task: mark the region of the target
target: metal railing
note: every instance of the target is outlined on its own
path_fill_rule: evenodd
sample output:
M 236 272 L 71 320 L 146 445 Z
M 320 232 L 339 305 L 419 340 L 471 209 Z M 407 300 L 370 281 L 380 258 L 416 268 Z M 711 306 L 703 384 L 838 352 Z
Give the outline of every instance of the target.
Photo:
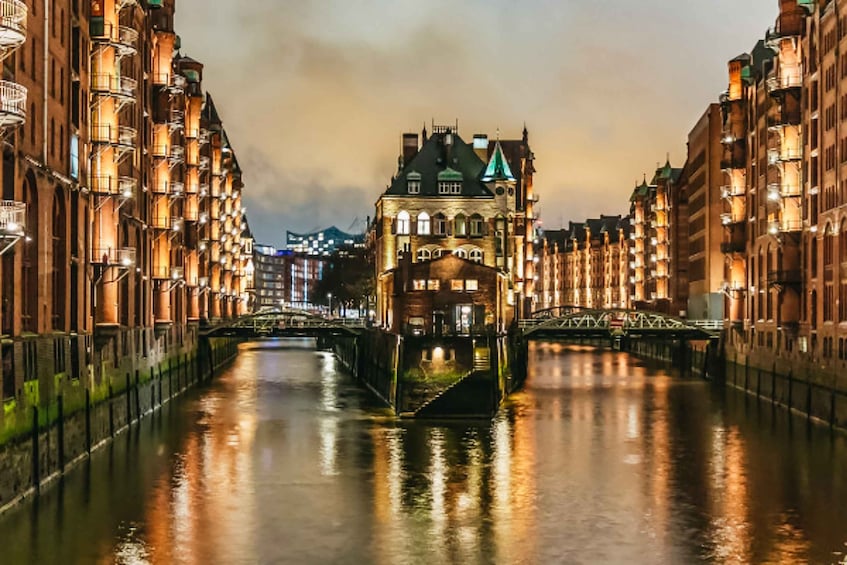
M 2 80 L 0 83 L 0 127 L 5 127 L 14 126 L 22 124 L 26 121 L 26 111 L 27 89 L 21 85 L 11 81 Z
M 96 265 L 111 266 L 115 266 L 123 268 L 128 268 L 136 264 L 136 259 L 137 253 L 135 248 L 126 247 L 122 248 L 102 247 L 94 247 L 92 251 L 91 263 Z
M 26 226 L 26 204 L 22 202 L 4 200 L 0 200 L 0 237 L 24 237 Z
M 26 41 L 27 29 L 28 9 L 26 4 L 20 0 L 0 0 L 0 48 L 8 52 L 22 45 Z
M 129 77 L 112 74 L 91 74 L 91 88 L 94 93 L 122 96 L 134 99 L 137 91 L 137 81 Z

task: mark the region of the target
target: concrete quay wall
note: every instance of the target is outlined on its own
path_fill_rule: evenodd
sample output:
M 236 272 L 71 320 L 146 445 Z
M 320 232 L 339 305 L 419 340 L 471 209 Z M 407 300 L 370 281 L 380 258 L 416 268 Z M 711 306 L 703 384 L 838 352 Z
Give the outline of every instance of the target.
M 65 374 L 55 375 L 52 395 L 38 397 L 34 400 L 24 398 L 10 410 L 7 406 L 1 422 L 4 435 L 0 450 L 0 513 L 46 487 L 94 451 L 197 384 L 211 379 L 214 374 L 234 359 L 238 352 L 237 343 L 234 339 L 205 339 L 196 337 L 178 345 L 154 347 L 144 356 L 119 358 L 116 363 L 110 362 L 101 364 L 102 373 L 97 380 L 92 373 L 75 378 Z

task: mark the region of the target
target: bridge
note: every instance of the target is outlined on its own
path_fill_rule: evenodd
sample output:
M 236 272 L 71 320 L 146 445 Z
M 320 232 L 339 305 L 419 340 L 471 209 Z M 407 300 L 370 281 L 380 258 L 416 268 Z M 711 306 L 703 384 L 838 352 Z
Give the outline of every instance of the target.
M 365 321 L 358 319 L 346 319 L 330 318 L 302 310 L 290 309 L 274 309 L 261 311 L 254 314 L 248 315 L 210 327 L 202 334 L 208 337 L 236 337 L 248 339 L 287 337 L 318 337 L 341 336 L 356 336 L 365 326 Z
M 630 337 L 659 337 L 669 339 L 696 340 L 711 340 L 719 337 L 722 324 L 711 321 L 697 322 L 654 312 L 619 309 L 600 310 L 571 306 L 562 306 L 535 312 L 532 318 L 520 321 L 519 326 L 527 339 L 559 338 L 607 338 Z

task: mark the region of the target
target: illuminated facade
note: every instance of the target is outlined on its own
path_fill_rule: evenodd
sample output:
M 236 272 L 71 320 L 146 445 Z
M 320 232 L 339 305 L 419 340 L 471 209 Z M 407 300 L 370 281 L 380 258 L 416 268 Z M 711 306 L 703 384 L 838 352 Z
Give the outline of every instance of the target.
M 0 0 L 0 55 L 6 58 L 7 81 L 0 82 L 0 125 L 6 143 L 0 221 L 0 287 L 2 291 L 2 397 L 12 398 L 40 383 L 42 395 L 52 390 L 51 379 L 58 374 L 74 379 L 90 375 L 98 384 L 114 370 L 140 369 L 142 356 L 149 363 L 159 362 L 178 350 L 194 347 L 198 323 L 247 312 L 253 256 L 240 197 L 241 173 L 211 99 L 202 91 L 202 64 L 178 54 L 179 40 L 173 27 L 175 0 L 57 0 L 49 3 Z
M 298 253 L 327 256 L 332 255 L 342 247 L 364 247 L 364 234 L 355 235 L 343 232 L 334 226 L 326 229 L 306 234 L 300 234 L 288 231 L 286 237 L 286 246 L 288 250 Z
M 310 310 L 317 310 L 325 297 L 315 298 L 312 291 L 315 281 L 321 281 L 328 259 L 321 256 L 316 256 L 304 253 L 296 253 L 289 250 L 278 250 L 271 246 L 263 245 L 254 245 L 255 285 L 255 300 L 253 304 L 253 310 L 292 308 Z
M 531 310 L 534 297 L 535 270 L 534 253 L 534 204 L 537 200 L 533 190 L 533 158 L 526 129 L 521 140 L 490 140 L 484 135 L 476 135 L 471 143 L 465 143 L 454 126 L 434 126 L 431 138 L 424 129 L 422 143 L 417 134 L 405 134 L 397 174 L 376 204 L 376 213 L 370 237 L 376 251 L 377 321 L 385 327 L 404 327 L 407 321 L 394 321 L 388 297 L 393 292 L 389 274 L 397 268 L 403 256 L 410 256 L 413 262 L 429 261 L 450 253 L 506 273 L 508 282 L 506 319 Z
M 547 231 L 543 233 L 538 249 L 538 287 L 539 294 L 538 309 L 551 308 L 561 306 L 576 306 L 588 308 L 630 308 L 631 277 L 630 254 L 632 228 L 629 217 L 613 216 L 602 216 L 598 219 L 589 219 L 582 223 L 571 223 L 567 229 Z

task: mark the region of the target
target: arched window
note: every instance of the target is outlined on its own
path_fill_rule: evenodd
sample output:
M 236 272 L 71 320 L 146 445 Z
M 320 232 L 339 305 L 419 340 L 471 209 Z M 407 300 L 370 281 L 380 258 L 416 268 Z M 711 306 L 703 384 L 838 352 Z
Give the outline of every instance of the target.
M 431 229 L 430 216 L 426 212 L 422 212 L 418 215 L 417 222 L 417 235 L 430 235 Z
M 35 180 L 30 172 L 24 182 L 23 193 L 27 207 L 27 233 L 31 235 L 31 240 L 24 242 L 22 254 L 21 292 L 22 302 L 22 329 L 27 332 L 38 333 L 38 277 L 39 229 L 38 198 Z
M 417 262 L 427 261 L 432 258 L 432 254 L 430 250 L 425 248 L 423 248 L 418 250 L 417 255 Z
M 468 257 L 467 251 L 464 249 L 459 248 L 453 251 L 453 254 L 460 258 L 467 259 Z
M 478 248 L 474 248 L 469 254 L 469 258 L 470 260 L 478 263 L 482 263 L 484 258 L 483 251 Z
M 410 232 L 410 216 L 408 212 L 404 211 L 400 211 L 397 216 L 396 221 L 396 234 L 401 235 L 408 235 Z
M 442 248 L 437 248 L 439 249 L 435 249 L 432 253 L 432 257 L 435 258 L 439 258 L 441 257 L 449 254 L 449 251 L 446 250 Z
M 484 235 L 483 230 L 483 219 L 481 215 L 477 214 L 473 214 L 470 218 L 469 224 L 470 234 L 472 236 L 480 236 Z
M 441 236 L 447 235 L 446 227 L 447 227 L 445 214 L 441 213 L 438 213 L 433 216 L 432 223 L 432 230 L 434 235 Z
M 467 234 L 467 225 L 466 216 L 460 213 L 455 216 L 454 221 L 454 235 L 457 237 L 465 237 Z

